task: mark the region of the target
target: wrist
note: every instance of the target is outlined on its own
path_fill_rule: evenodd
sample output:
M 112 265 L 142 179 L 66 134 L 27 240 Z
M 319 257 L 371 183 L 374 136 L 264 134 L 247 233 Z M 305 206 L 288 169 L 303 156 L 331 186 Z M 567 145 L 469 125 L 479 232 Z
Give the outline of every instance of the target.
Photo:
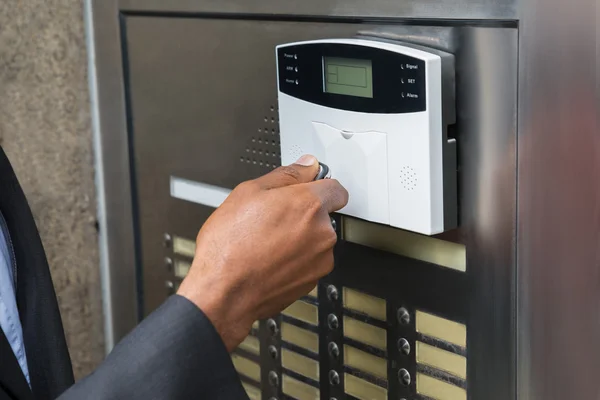
M 220 336 L 225 346 L 229 352 L 236 348 L 239 344 L 247 335 L 250 330 L 254 318 L 248 316 L 247 310 L 244 309 L 242 301 L 236 301 L 234 298 L 234 291 L 223 286 L 222 282 L 211 282 L 206 279 L 202 280 L 189 276 L 182 283 L 177 293 L 192 302 L 203 312 L 213 325 Z

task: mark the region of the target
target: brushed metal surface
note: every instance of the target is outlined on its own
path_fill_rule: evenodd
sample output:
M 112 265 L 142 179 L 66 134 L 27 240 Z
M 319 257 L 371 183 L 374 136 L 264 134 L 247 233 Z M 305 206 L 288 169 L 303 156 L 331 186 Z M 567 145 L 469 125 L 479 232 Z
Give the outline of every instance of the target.
M 518 186 L 518 366 L 519 398 L 535 400 L 584 399 L 600 399 L 600 273 L 600 149 L 598 75 L 598 1 L 584 0 L 568 3 L 557 0 L 525 0 L 520 3 L 520 11 L 523 17 L 519 52 L 520 56 Z
M 156 308 L 168 296 L 163 284 L 173 276 L 163 265 L 165 250 L 161 243 L 165 233 L 192 238 L 213 209 L 169 198 L 168 186 L 171 175 L 228 188 L 269 170 L 258 164 L 241 162 L 240 157 L 257 145 L 258 129 L 275 129 L 271 119 L 276 116 L 275 66 L 273 60 L 274 46 L 280 42 L 386 32 L 394 38 L 430 43 L 455 53 L 457 57 L 457 134 L 460 145 L 460 192 L 461 228 L 440 237 L 466 245 L 472 291 L 459 296 L 471 296 L 469 347 L 474 352 L 469 358 L 470 393 L 476 398 L 507 399 L 514 391 L 514 328 L 513 324 L 515 200 L 517 29 L 472 27 L 461 28 L 280 21 L 266 21 L 145 17 L 125 17 L 124 28 L 131 113 L 132 141 L 137 188 L 140 237 L 143 274 L 144 315 Z M 104 132 L 115 141 L 120 139 L 116 134 Z
M 90 49 L 90 85 L 93 98 L 92 103 L 96 108 L 92 111 L 95 134 L 96 177 L 99 201 L 99 232 L 102 257 L 101 269 L 105 323 L 105 345 L 107 354 L 117 342 L 138 324 L 138 289 L 136 279 L 135 239 L 134 234 L 129 149 L 127 142 L 127 131 L 125 93 L 120 41 L 120 34 L 117 1 L 94 1 L 87 5 L 87 10 L 91 15 L 88 31 L 94 44 Z
M 516 0 L 408 0 L 400 2 L 393 0 L 371 0 L 367 2 L 359 0 L 298 1 L 292 0 L 263 0 L 259 1 L 233 0 L 224 1 L 220 0 L 171 0 L 167 2 L 160 0 L 120 0 L 119 5 L 122 10 L 140 12 L 203 13 L 220 13 L 274 15 L 287 15 L 333 17 L 410 18 L 478 19 L 516 19 Z

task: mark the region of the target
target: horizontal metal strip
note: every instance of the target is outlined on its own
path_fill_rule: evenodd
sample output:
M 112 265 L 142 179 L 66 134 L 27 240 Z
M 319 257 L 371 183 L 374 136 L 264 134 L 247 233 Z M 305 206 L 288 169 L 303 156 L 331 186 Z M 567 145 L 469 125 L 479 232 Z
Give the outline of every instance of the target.
M 385 329 L 345 316 L 343 317 L 343 333 L 344 337 L 350 338 L 355 340 L 378 348 L 382 350 L 387 350 L 387 332 Z
M 467 381 L 446 372 L 430 366 L 422 364 L 417 364 L 417 372 L 419 372 L 450 384 L 457 386 L 466 390 L 467 388 Z
M 235 368 L 238 373 L 258 382 L 260 382 L 261 378 L 261 372 L 260 365 L 256 362 L 251 359 L 251 357 L 246 357 L 241 355 L 237 352 L 230 355 Z
M 317 326 L 319 325 L 318 314 L 318 307 L 312 304 L 299 300 L 290 305 L 280 313 L 282 314 L 307 323 Z
M 416 381 L 417 393 L 439 400 L 467 400 L 467 393 L 465 389 L 424 374 L 419 372 L 416 375 Z
M 386 389 L 388 388 L 388 382 L 387 380 L 362 371 L 356 368 L 351 367 L 345 365 L 343 368 L 346 373 L 354 376 Z
M 172 242 L 173 252 L 178 255 L 184 256 L 185 257 L 194 258 L 195 254 L 196 247 L 196 243 L 194 240 L 185 238 L 175 235 L 172 238 Z
M 242 381 L 242 384 L 250 400 L 261 400 L 262 396 L 260 386 L 256 386 Z
M 314 387 L 318 389 L 320 386 L 319 381 L 310 378 L 296 372 L 296 371 L 289 369 L 285 367 L 282 367 L 283 373 L 297 380 Z
M 419 364 L 428 366 L 445 372 L 461 379 L 467 379 L 467 361 L 466 357 L 429 345 L 419 341 L 416 341 L 416 362 Z
M 344 365 L 349 367 L 354 368 L 382 379 L 388 380 L 388 362 L 385 358 L 376 356 L 352 346 L 345 344 L 344 346 L 343 359 Z
M 388 396 L 387 389 L 374 384 L 351 374 L 345 372 L 344 377 L 344 391 L 348 394 L 357 398 L 373 400 L 387 400 Z
M 187 275 L 192 266 L 192 264 L 190 261 L 178 259 L 175 259 L 174 266 L 174 273 L 175 277 L 179 278 L 184 279 Z
M 422 334 L 440 339 L 442 340 L 459 346 L 466 347 L 467 335 L 467 329 L 465 324 L 447 319 L 443 317 L 419 310 L 416 310 L 415 315 L 415 321 L 416 331 Z
M 314 359 L 288 349 L 282 347 L 280 354 L 281 363 L 282 367 L 288 370 L 293 371 L 301 375 L 314 380 L 319 381 L 319 371 L 320 367 L 318 361 Z
M 304 296 L 300 298 L 300 302 L 301 301 L 314 305 L 318 307 L 319 306 L 319 302 L 317 298 L 315 297 L 308 296 Z
M 309 349 L 302 347 L 290 342 L 288 342 L 282 339 L 281 343 L 281 347 L 285 349 L 288 349 L 309 358 L 319 361 L 319 354 L 314 352 Z
M 230 193 L 232 189 L 229 189 L 201 182 L 192 181 L 187 179 L 171 176 L 170 179 L 170 193 L 171 197 L 214 208 L 218 208 L 223 203 Z
M 342 223 L 344 240 L 377 249 L 444 267 L 457 271 L 466 272 L 466 247 L 462 244 L 451 242 L 398 229 L 388 226 L 373 223 L 350 217 L 344 217 Z
M 259 364 L 260 364 L 260 354 L 255 354 L 247 350 L 237 347 L 232 353 L 232 354 L 236 354 L 240 356 L 253 361 Z
M 436 400 L 436 399 L 420 394 L 415 394 L 415 400 Z
M 282 379 L 282 392 L 287 395 L 293 397 L 297 399 L 318 399 L 320 395 L 320 391 L 318 388 L 306 383 L 301 380 L 291 376 L 287 374 L 283 374 Z
M 285 321 L 281 322 L 281 337 L 282 343 L 289 343 L 295 346 L 301 347 L 307 350 L 317 354 L 319 353 L 319 336 L 318 332 L 314 332 L 297 326 Z
M 457 26 L 518 27 L 516 7 L 500 3 L 485 7 L 478 7 L 479 3 L 466 3 L 457 7 L 457 3 L 447 3 L 452 9 L 445 7 L 443 2 L 436 2 L 433 7 L 408 2 L 403 6 L 408 8 L 402 11 L 395 2 L 380 0 L 376 3 L 369 2 L 370 8 L 360 7 L 365 3 L 354 0 L 352 4 L 346 4 L 343 10 L 335 10 L 335 15 L 330 14 L 334 8 L 311 2 L 301 3 L 291 11 L 287 2 L 273 0 L 269 3 L 263 2 L 258 6 L 253 2 L 241 1 L 213 2 L 191 2 L 182 0 L 165 2 L 161 0 L 119 0 L 119 11 L 128 16 L 143 16 L 177 18 L 188 18 L 193 17 L 215 19 L 273 21 L 340 23 L 366 23 L 405 24 L 431 26 Z M 438 9 L 444 10 L 441 14 Z M 431 10 L 438 11 L 432 14 Z M 420 10 L 415 14 L 415 9 Z
M 258 338 L 251 335 L 249 335 L 239 344 L 238 349 L 245 351 L 252 354 L 259 355 L 260 353 L 260 342 Z
M 388 354 L 387 351 L 364 343 L 354 339 L 348 337 L 344 337 L 344 343 L 355 347 L 361 350 L 376 356 L 387 359 Z
M 243 384 L 245 383 L 246 384 L 252 385 L 259 388 L 261 387 L 261 383 L 253 380 L 254 379 L 252 379 L 240 374 L 239 377 Z
M 344 316 L 349 316 L 355 319 L 378 327 L 383 329 L 387 329 L 389 325 L 385 322 L 374 318 L 356 311 L 344 308 L 342 312 Z
M 342 292 L 343 292 L 342 301 L 344 308 L 381 321 L 387 321 L 387 304 L 386 300 L 349 287 L 343 287 Z
M 440 339 L 425 335 L 421 333 L 417 332 L 416 335 L 417 340 L 422 342 L 444 350 L 466 357 L 467 355 L 467 348 L 463 347 L 450 343 Z
M 319 327 L 294 318 L 287 315 L 281 315 L 281 320 L 288 323 L 307 330 L 317 333 L 319 332 Z

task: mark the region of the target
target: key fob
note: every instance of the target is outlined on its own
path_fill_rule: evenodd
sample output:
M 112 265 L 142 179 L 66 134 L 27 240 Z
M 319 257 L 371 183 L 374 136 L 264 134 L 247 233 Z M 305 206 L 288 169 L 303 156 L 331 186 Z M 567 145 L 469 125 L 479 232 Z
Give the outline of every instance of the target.
M 319 162 L 319 171 L 314 180 L 315 181 L 323 179 L 330 179 L 331 177 L 331 173 L 330 169 L 326 164 Z M 334 230 L 337 230 L 337 224 L 334 218 L 330 216 L 332 226 Z
M 328 166 L 327 165 L 320 162 L 319 163 L 319 171 L 314 180 L 329 179 L 331 176 L 330 170 Z

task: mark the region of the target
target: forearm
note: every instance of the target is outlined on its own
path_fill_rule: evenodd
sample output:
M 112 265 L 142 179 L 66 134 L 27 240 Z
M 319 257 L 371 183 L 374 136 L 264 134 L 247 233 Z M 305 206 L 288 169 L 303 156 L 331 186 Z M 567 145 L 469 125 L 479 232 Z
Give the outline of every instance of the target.
M 85 399 L 99 400 L 110 399 L 125 399 L 129 400 L 144 399 L 170 399 L 174 400 L 195 398 L 210 399 L 243 399 L 247 398 L 231 362 L 229 355 L 221 339 L 207 317 L 190 301 L 180 296 L 172 296 L 156 311 L 140 324 L 137 328 L 118 344 L 105 361 L 92 374 L 75 385 L 62 395 L 58 400 Z

